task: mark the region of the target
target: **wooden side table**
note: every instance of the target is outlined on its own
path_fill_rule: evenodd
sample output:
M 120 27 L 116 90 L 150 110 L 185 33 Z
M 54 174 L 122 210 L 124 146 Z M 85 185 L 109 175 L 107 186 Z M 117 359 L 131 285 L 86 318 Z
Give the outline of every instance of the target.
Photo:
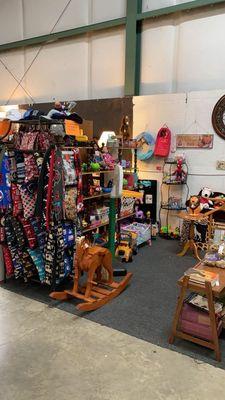
M 218 273 L 219 277 L 219 286 L 212 287 L 210 282 L 206 281 L 204 285 L 200 285 L 189 281 L 189 276 L 184 276 L 177 282 L 181 287 L 175 312 L 172 325 L 172 330 L 171 334 L 169 338 L 169 342 L 171 345 L 176 337 L 190 341 L 213 350 L 215 351 L 216 359 L 217 361 L 221 361 L 221 355 L 218 336 L 217 330 L 216 317 L 214 305 L 214 298 L 222 298 L 225 294 L 225 271 L 219 268 L 213 267 L 209 267 L 205 266 L 201 263 L 199 263 L 193 268 L 205 270 Z M 198 293 L 206 295 L 208 302 L 210 324 L 212 331 L 212 341 L 204 340 L 183 332 L 179 328 L 179 322 L 187 290 Z
M 184 256 L 187 252 L 189 249 L 193 251 L 194 255 L 199 261 L 201 260 L 198 253 L 198 248 L 196 244 L 194 239 L 195 237 L 195 232 L 194 225 L 196 221 L 200 221 L 198 217 L 193 215 L 193 216 L 186 213 L 180 213 L 179 216 L 182 219 L 190 222 L 190 228 L 189 239 L 185 244 L 182 250 L 182 251 L 177 254 L 179 256 Z
M 180 212 L 177 216 L 182 219 L 186 221 L 190 222 L 190 229 L 189 240 L 185 243 L 183 248 L 182 251 L 177 254 L 179 256 L 184 256 L 187 252 L 189 249 L 193 251 L 195 257 L 200 261 L 201 261 L 201 259 L 198 252 L 198 247 L 194 240 L 195 236 L 194 225 L 196 222 L 200 222 L 205 220 L 209 223 L 208 224 L 209 231 L 208 234 L 211 239 L 212 232 L 212 228 L 213 214 L 219 211 L 224 211 L 225 209 L 225 203 L 224 200 L 222 206 L 215 208 L 204 213 L 193 214 L 190 212 Z M 213 200 L 218 200 L 218 198 L 214 198 L 216 199 L 210 199 Z

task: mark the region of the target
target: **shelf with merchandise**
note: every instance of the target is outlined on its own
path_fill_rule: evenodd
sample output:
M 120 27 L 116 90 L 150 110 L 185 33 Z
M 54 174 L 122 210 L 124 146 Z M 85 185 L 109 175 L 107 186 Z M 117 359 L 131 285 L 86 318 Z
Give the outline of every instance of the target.
M 169 231 L 170 223 L 170 213 L 172 212 L 173 217 L 175 217 L 175 211 L 185 211 L 186 209 L 185 205 L 188 197 L 189 192 L 189 188 L 187 183 L 188 171 L 188 167 L 185 159 L 180 157 L 178 160 L 172 159 L 165 160 L 163 167 L 163 178 L 161 186 L 161 203 L 159 212 L 160 232 L 161 236 L 168 239 L 180 237 L 179 236 L 178 232 Z M 177 193 L 175 187 L 179 188 L 180 196 L 174 196 L 173 193 Z M 165 224 L 162 223 L 162 218 L 164 222 L 165 220 Z
M 163 205 L 160 207 L 164 210 L 177 211 L 186 210 L 186 207 L 177 207 L 177 208 L 169 206 L 170 205 Z
M 107 222 L 98 224 L 92 225 L 94 226 L 89 226 L 83 229 L 82 232 L 83 233 L 89 232 L 105 226 L 108 226 L 109 225 L 109 221 Z M 116 218 L 116 222 L 121 221 L 125 219 L 127 219 L 135 216 L 135 213 L 133 213 L 119 217 Z
M 90 196 L 85 196 L 83 199 L 84 201 L 89 200 L 95 199 L 103 197 L 109 197 L 110 195 L 110 193 L 99 193 L 101 194 Z
M 88 175 L 97 174 L 112 173 L 114 172 L 114 169 L 110 169 L 112 170 L 107 170 L 91 171 L 86 171 L 81 173 L 81 175 Z

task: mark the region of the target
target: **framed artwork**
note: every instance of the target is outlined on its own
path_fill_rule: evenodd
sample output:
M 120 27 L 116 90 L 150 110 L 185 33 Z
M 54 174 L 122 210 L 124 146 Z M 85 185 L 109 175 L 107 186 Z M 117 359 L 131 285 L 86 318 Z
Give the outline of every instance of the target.
M 177 148 L 187 148 L 206 149 L 212 149 L 213 147 L 213 135 L 211 134 L 177 134 L 176 137 L 176 144 Z

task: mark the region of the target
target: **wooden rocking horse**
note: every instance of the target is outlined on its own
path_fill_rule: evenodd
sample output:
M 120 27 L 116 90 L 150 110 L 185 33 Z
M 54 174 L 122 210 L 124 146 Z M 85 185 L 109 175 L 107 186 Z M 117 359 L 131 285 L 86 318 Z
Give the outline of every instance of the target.
M 52 292 L 50 295 L 51 298 L 59 300 L 67 300 L 74 297 L 83 300 L 84 302 L 77 305 L 76 308 L 82 311 L 92 311 L 104 305 L 117 296 L 126 288 L 132 276 L 132 273 L 128 273 L 120 282 L 115 282 L 113 278 L 112 255 L 108 249 L 97 246 L 91 246 L 89 242 L 83 237 L 76 239 L 76 251 L 74 260 L 75 264 L 75 272 L 73 290 L 65 290 L 62 292 Z M 79 282 L 81 276 L 83 272 L 87 272 L 87 280 L 84 286 L 80 287 Z M 108 276 L 105 280 L 103 274 Z

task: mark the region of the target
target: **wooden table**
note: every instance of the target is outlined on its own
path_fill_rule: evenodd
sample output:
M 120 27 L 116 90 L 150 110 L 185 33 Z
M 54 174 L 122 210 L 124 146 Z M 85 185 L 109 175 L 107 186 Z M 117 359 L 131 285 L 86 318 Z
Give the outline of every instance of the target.
M 219 211 L 225 211 L 225 201 L 221 199 L 219 201 L 223 203 L 220 207 L 214 208 L 206 212 L 202 213 L 203 212 L 196 214 L 191 212 L 191 210 L 188 212 L 181 212 L 177 214 L 177 218 L 178 217 L 186 221 L 190 222 L 190 229 L 189 240 L 185 243 L 183 248 L 181 252 L 178 253 L 178 256 L 184 256 L 187 252 L 189 249 L 193 251 L 195 257 L 200 261 L 202 261 L 201 260 L 198 253 L 198 248 L 195 242 L 195 232 L 194 225 L 196 222 L 200 222 L 204 220 L 206 220 L 209 224 L 209 237 L 211 237 L 211 233 L 212 225 L 213 214 Z M 213 198 L 209 199 L 213 201 L 218 201 L 219 199 L 218 198 L 212 199 Z
M 216 317 L 214 305 L 214 298 L 220 299 L 225 296 L 225 270 L 220 268 L 213 267 L 209 267 L 204 265 L 200 261 L 194 268 L 201 270 L 205 270 L 213 272 L 218 273 L 219 277 L 219 286 L 214 286 L 212 287 L 210 282 L 206 280 L 205 285 L 196 284 L 189 281 L 189 276 L 184 276 L 178 280 L 178 284 L 181 288 L 173 320 L 171 336 L 169 338 L 169 342 L 171 345 L 174 341 L 175 337 L 181 338 L 198 344 L 211 349 L 215 351 L 216 359 L 217 361 L 221 361 L 221 354 L 220 350 L 217 330 Z M 204 340 L 183 332 L 179 330 L 179 321 L 183 306 L 187 290 L 198 293 L 206 295 L 208 301 L 210 324 L 212 331 L 212 341 Z

